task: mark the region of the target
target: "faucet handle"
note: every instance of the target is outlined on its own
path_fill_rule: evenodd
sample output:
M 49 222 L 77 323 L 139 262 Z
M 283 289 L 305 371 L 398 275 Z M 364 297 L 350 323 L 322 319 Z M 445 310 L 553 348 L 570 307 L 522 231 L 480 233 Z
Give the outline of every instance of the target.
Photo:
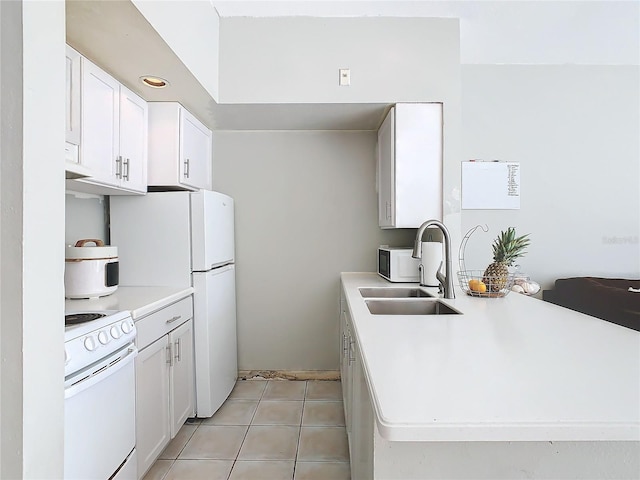
M 439 294 L 441 294 L 445 292 L 446 278 L 443 274 L 442 271 L 443 261 L 441 261 L 439 265 L 438 269 L 436 273 L 436 277 L 438 281 Z
M 446 279 L 442 272 L 443 261 L 441 261 L 439 265 L 438 269 L 436 273 L 436 278 L 438 279 L 441 288 L 444 286 Z

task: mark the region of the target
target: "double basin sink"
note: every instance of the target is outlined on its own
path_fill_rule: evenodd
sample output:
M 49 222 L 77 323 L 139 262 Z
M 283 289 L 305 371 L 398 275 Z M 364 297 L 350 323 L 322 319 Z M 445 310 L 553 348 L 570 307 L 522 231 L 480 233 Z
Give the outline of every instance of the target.
M 360 293 L 363 298 L 371 314 L 376 315 L 454 315 L 462 313 L 452 308 L 429 293 L 418 288 L 404 287 L 372 287 L 368 288 L 359 288 Z

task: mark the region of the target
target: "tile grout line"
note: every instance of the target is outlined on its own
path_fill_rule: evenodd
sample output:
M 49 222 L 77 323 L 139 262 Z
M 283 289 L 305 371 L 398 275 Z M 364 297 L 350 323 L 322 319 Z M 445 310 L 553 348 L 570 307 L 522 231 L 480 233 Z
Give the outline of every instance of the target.
M 191 434 L 187 439 L 184 444 L 176 455 L 175 458 L 171 459 L 171 463 L 168 468 L 166 472 L 162 475 L 160 480 L 164 480 L 167 476 L 174 465 L 177 461 L 180 455 L 186 447 L 189 442 L 202 423 L 201 421 L 198 421 L 196 427 Z M 150 472 L 145 473 L 145 476 Z M 169 446 L 167 445 L 165 449 Z M 156 459 L 155 464 L 158 459 Z M 152 465 L 151 469 L 154 466 Z M 183 426 L 184 428 L 184 423 Z
M 307 407 L 307 403 L 321 402 L 326 403 L 343 403 L 342 396 L 335 398 L 327 394 L 326 398 L 308 398 L 310 391 L 310 384 L 305 379 L 302 402 L 302 411 L 298 426 L 299 428 L 296 446 L 296 450 L 293 461 L 293 469 L 292 480 L 295 479 L 295 475 L 298 470 L 298 466 L 302 432 L 304 415 Z M 226 478 L 229 480 L 233 471 L 239 461 L 239 454 L 247 438 L 249 430 L 254 425 L 259 407 L 265 399 L 266 392 L 270 383 L 274 383 L 269 378 L 257 397 L 233 400 L 257 400 L 256 406 L 234 459 L 230 459 L 232 464 L 229 473 Z M 161 479 L 166 479 L 169 473 L 176 463 L 182 453 L 197 431 L 203 423 L 201 420 L 193 423 L 195 427 L 192 433 L 189 435 L 184 444 L 173 459 L 168 459 L 170 463 L 166 472 L 162 475 Z M 336 459 L 332 461 L 328 460 L 323 461 L 319 460 L 315 462 L 326 463 L 341 463 L 350 464 L 351 459 L 349 457 L 347 461 L 340 461 Z M 342 428 L 346 430 L 346 424 L 344 425 L 317 425 L 324 428 L 333 427 Z M 290 398 L 288 399 L 281 399 L 280 401 L 294 400 Z
M 300 446 L 300 441 L 301 437 L 303 420 L 307 397 L 308 385 L 308 381 L 305 381 L 305 387 L 303 397 L 303 402 L 299 428 L 298 434 L 298 438 L 296 447 L 296 451 L 294 461 L 294 467 L 293 469 L 292 480 L 296 479 L 295 478 L 296 471 L 298 464 L 298 457 Z
M 244 436 L 234 460 L 233 461 L 231 468 L 227 477 L 227 480 L 230 480 L 231 475 L 238 460 L 239 455 L 245 442 L 254 419 L 258 408 L 263 398 L 269 382 L 269 380 L 267 380 L 258 400 L 256 407 L 248 426 Z M 225 402 L 229 400 L 228 398 Z

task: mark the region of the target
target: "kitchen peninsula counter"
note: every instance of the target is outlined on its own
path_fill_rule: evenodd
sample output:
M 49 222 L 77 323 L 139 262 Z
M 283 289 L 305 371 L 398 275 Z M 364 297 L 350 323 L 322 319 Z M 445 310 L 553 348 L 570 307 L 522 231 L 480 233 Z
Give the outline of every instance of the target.
M 490 441 L 528 440 L 533 441 L 640 440 L 640 333 L 617 325 L 520 294 L 512 293 L 503 298 L 479 298 L 469 296 L 456 286 L 456 299 L 439 299 L 463 314 L 459 315 L 371 315 L 358 289 L 371 286 L 391 287 L 408 286 L 416 288 L 417 284 L 391 284 L 373 273 L 342 273 L 342 282 L 355 333 L 363 360 L 379 431 L 388 440 L 417 441 L 485 440 Z M 438 297 L 437 288 L 424 288 Z
M 193 293 L 193 288 L 162 286 L 120 286 L 112 295 L 91 299 L 65 299 L 65 309 L 66 313 L 80 311 L 102 311 L 107 310 L 130 311 L 134 321 L 187 297 Z
M 456 286 L 456 299 L 438 299 L 463 314 L 453 315 L 372 315 L 358 289 L 364 287 L 417 287 L 417 284 L 391 284 L 374 273 L 342 273 L 341 321 L 342 341 L 341 367 L 352 478 L 419 480 L 468 479 L 562 478 L 637 479 L 640 468 L 640 332 L 516 293 L 500 298 L 472 298 Z M 436 296 L 438 288 L 423 288 Z

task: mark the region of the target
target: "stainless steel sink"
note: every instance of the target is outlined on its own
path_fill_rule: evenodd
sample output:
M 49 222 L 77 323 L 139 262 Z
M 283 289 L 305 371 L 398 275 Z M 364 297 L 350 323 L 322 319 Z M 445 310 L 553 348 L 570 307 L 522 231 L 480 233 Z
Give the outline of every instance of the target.
M 416 298 L 424 297 L 429 298 L 433 298 L 433 295 L 418 288 L 396 287 L 372 287 L 368 288 L 360 288 L 359 290 L 362 297 L 367 298 L 408 298 L 412 297 Z
M 374 315 L 456 315 L 461 313 L 438 300 L 392 300 L 387 299 L 383 300 L 364 300 L 370 312 Z

